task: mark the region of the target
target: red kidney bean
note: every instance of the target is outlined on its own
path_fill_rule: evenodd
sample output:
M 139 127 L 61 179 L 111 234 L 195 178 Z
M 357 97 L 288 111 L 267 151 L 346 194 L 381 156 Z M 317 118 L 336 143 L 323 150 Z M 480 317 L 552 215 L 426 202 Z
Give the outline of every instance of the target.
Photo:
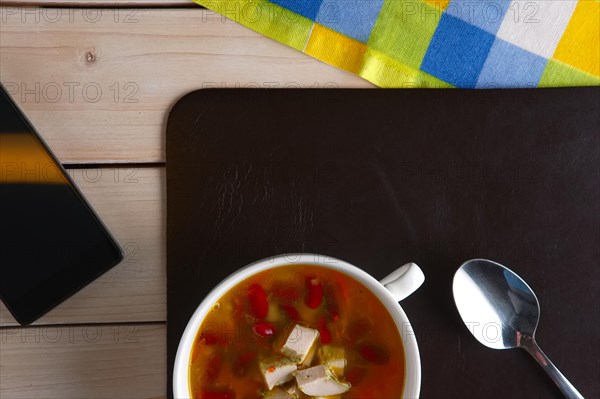
M 250 308 L 252 315 L 258 318 L 265 318 L 268 313 L 268 305 L 267 296 L 262 286 L 258 284 L 252 284 L 249 289 L 248 292 Z
M 322 344 L 326 344 L 331 342 L 332 338 L 332 333 L 328 330 L 327 325 L 327 319 L 324 317 L 320 319 L 318 323 L 319 339 Z
M 258 322 L 254 324 L 253 328 L 252 328 L 255 334 L 258 335 L 262 337 L 266 337 L 273 336 L 275 332 L 275 328 L 273 324 L 269 322 Z
M 323 296 L 323 287 L 321 281 L 317 278 L 308 278 L 306 282 L 307 293 L 305 298 L 305 302 L 308 307 L 312 309 L 315 309 L 321 304 Z
M 284 304 L 280 305 L 281 308 L 291 320 L 296 321 L 300 321 L 300 316 L 297 310 L 294 306 L 287 304 Z
M 385 364 L 389 359 L 389 354 L 387 350 L 383 347 L 371 344 L 360 344 L 357 349 L 360 354 L 363 358 L 369 362 L 376 364 Z

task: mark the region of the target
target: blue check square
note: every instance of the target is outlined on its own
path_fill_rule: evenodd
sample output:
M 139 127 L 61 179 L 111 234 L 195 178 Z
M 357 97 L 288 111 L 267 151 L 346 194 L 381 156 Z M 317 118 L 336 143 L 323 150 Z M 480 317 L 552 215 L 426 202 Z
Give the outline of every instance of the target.
M 372 30 L 383 4 L 384 0 L 324 0 L 317 16 L 316 22 L 340 33 L 364 43 L 367 43 Z
M 516 46 L 501 39 L 496 39 L 491 49 L 478 80 L 476 87 L 481 88 L 513 87 L 522 88 L 533 88 L 537 87 L 548 61 L 547 59 Z
M 444 13 L 434 34 L 420 67 L 421 70 L 428 73 L 457 87 L 468 88 L 474 88 L 495 38 L 495 36 L 481 29 L 452 16 Z
M 273 3 L 290 10 L 305 17 L 314 21 L 324 0 L 269 0 Z

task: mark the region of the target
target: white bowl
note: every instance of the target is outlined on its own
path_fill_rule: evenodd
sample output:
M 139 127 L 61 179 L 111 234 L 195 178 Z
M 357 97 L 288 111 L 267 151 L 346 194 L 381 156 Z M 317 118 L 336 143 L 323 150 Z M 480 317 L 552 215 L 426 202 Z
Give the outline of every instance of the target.
M 209 293 L 197 308 L 187 325 L 180 341 L 175 360 L 173 379 L 173 390 L 175 399 L 190 398 L 189 369 L 189 362 L 191 351 L 197 332 L 211 307 L 228 291 L 242 281 L 255 274 L 265 270 L 292 264 L 303 264 L 320 266 L 336 270 L 354 278 L 372 291 L 386 307 L 395 322 L 403 342 L 405 354 L 405 378 L 402 398 L 418 398 L 420 393 L 421 373 L 421 366 L 417 343 L 410 323 L 405 313 L 398 303 L 417 289 L 424 282 L 424 276 L 420 268 L 415 263 L 409 263 L 396 270 L 382 280 L 378 281 L 361 269 L 338 259 L 322 255 L 303 253 L 280 255 L 264 259 L 253 263 L 235 272 L 224 280 Z

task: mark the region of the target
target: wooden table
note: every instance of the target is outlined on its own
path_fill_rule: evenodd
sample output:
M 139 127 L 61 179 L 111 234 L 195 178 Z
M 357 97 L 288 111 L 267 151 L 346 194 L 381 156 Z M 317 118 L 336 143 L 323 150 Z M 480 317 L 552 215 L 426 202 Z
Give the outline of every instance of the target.
M 123 262 L 28 328 L 19 327 L 4 306 L 0 304 L 0 398 L 149 398 L 166 396 L 166 249 L 165 124 L 169 109 L 184 94 L 195 89 L 213 87 L 372 87 L 365 80 L 331 67 L 259 35 L 216 14 L 183 0 L 129 0 L 117 9 L 115 1 L 73 0 L 0 1 L 0 79 L 67 168 L 69 172 L 125 250 L 126 256 Z

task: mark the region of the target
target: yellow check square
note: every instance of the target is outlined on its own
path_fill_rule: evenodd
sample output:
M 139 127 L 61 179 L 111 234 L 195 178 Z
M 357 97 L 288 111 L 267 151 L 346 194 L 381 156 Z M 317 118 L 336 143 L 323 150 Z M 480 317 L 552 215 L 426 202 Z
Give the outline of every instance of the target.
M 560 41 L 553 56 L 553 58 L 580 69 L 590 74 L 600 77 L 600 0 L 580 0 Z
M 305 50 L 305 53 L 330 64 L 354 73 L 358 73 L 360 71 L 366 49 L 366 45 L 358 41 L 330 29 L 322 25 L 315 23 L 310 37 Z

